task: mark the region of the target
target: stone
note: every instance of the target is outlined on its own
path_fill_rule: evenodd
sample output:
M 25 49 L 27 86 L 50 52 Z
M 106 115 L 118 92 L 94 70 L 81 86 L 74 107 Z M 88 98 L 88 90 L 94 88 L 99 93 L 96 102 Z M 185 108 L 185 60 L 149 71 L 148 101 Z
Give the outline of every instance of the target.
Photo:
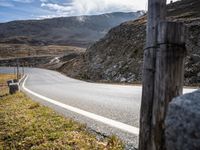
M 170 102 L 165 122 L 165 130 L 166 142 L 167 150 L 200 150 L 200 90 L 198 90 L 198 91 L 175 98 Z
M 18 79 L 13 79 L 14 84 L 15 83 L 18 83 Z
M 9 86 L 9 92 L 11 95 L 14 94 L 19 91 L 19 84 L 17 83 L 10 83 Z
M 127 79 L 123 77 L 120 79 L 120 82 L 125 82 Z
M 200 71 L 197 75 L 197 77 L 200 77 Z
M 192 61 L 195 63 L 199 62 L 200 60 L 200 56 L 196 54 L 193 54 L 191 57 Z
M 8 80 L 7 83 L 8 87 L 12 82 L 13 84 L 13 80 Z

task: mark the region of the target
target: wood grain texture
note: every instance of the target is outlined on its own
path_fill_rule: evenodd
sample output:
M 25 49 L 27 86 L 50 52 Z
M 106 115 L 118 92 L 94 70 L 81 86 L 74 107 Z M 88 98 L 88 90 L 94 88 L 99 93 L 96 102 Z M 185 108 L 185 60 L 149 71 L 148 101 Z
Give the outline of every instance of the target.
M 159 24 L 158 30 L 159 28 L 158 35 L 158 47 L 156 57 L 156 69 L 155 76 L 154 99 L 153 103 L 152 126 L 152 141 L 153 149 L 158 150 L 166 150 L 165 143 L 165 137 L 164 132 L 165 128 L 164 123 L 167 110 L 169 102 L 175 97 L 182 94 L 183 87 L 184 63 L 184 59 L 186 55 L 185 40 L 184 36 L 185 34 L 185 28 L 182 23 L 168 22 L 163 22 Z
M 151 146 L 151 126 L 152 110 L 154 94 L 154 85 L 155 73 L 156 55 L 157 37 L 157 33 L 158 29 L 157 28 L 158 24 L 161 20 L 165 20 L 166 14 L 166 0 L 149 0 L 148 3 L 148 14 L 147 19 L 148 17 L 147 28 L 146 47 L 144 52 L 144 56 L 143 77 L 143 84 L 142 99 L 140 116 L 140 134 L 139 139 L 140 137 L 139 144 L 139 150 L 150 150 Z

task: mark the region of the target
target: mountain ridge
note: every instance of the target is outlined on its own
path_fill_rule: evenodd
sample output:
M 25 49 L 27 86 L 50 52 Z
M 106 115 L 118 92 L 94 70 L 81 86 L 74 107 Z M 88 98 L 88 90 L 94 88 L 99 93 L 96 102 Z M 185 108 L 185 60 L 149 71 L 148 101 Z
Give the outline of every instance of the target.
M 55 44 L 64 45 L 77 46 L 86 47 L 97 40 L 105 35 L 109 29 L 125 21 L 132 20 L 137 18 L 143 14 L 142 10 L 137 12 L 127 12 L 129 13 L 118 12 L 89 16 L 81 16 L 63 17 L 55 18 L 40 20 L 31 20 L 13 21 L 5 23 L 0 23 L 0 43 L 5 43 L 22 44 L 26 43 L 34 45 L 44 45 Z
M 144 44 L 145 46 L 146 30 L 146 23 L 147 21 L 146 16 L 143 16 L 138 19 L 133 21 L 129 21 L 121 24 L 113 28 L 101 39 L 92 45 L 87 49 L 85 54 L 78 59 L 77 58 L 70 62 L 65 64 L 60 68 L 58 70 L 72 77 L 86 80 L 102 82 L 110 82 L 137 83 L 141 83 L 142 79 L 143 52 Z M 186 39 L 186 45 L 188 53 L 185 64 L 185 85 L 200 85 L 200 21 L 200 1 L 190 0 L 182 0 L 168 5 L 167 18 L 170 21 L 175 21 L 184 22 L 188 30 L 188 33 Z

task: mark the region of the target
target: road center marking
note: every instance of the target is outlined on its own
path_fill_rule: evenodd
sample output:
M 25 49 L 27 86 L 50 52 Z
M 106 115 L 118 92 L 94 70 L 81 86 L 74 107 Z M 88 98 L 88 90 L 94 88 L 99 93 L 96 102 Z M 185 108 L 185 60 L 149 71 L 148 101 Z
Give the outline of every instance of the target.
M 37 93 L 32 91 L 29 89 L 25 87 L 26 80 L 28 79 L 28 76 L 26 76 L 23 82 L 22 87 L 25 91 L 43 100 L 58 106 L 64 108 L 68 110 L 79 114 L 89 118 L 97 121 L 108 125 L 124 131 L 137 135 L 139 135 L 139 128 L 134 127 L 117 121 L 97 115 L 93 113 L 88 112 L 75 107 L 70 106 L 57 101 L 41 95 Z

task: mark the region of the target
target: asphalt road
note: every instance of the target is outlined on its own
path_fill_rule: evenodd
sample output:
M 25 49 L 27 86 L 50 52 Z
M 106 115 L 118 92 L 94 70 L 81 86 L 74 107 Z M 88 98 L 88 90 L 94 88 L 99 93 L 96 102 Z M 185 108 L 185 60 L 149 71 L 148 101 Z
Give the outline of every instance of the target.
M 26 68 L 25 71 L 28 76 L 25 82 L 24 87 L 33 92 L 43 96 L 54 100 L 59 103 L 77 108 L 84 111 L 100 116 L 104 117 L 109 120 L 111 125 L 107 124 L 102 121 L 92 119 L 86 115 L 82 115 L 81 113 L 77 113 L 48 101 L 44 101 L 41 97 L 37 97 L 37 95 L 34 95 L 26 90 L 25 91 L 32 98 L 37 101 L 51 107 L 60 113 L 66 116 L 74 119 L 83 123 L 86 123 L 90 130 L 99 133 L 103 135 L 109 135 L 116 134 L 121 138 L 127 143 L 131 145 L 137 146 L 137 135 L 127 131 L 124 131 L 116 127 L 112 127 L 112 120 L 116 121 L 125 125 L 131 126 L 137 128 L 139 127 L 139 113 L 141 101 L 141 96 L 142 90 L 141 86 L 126 86 L 120 85 L 102 84 L 90 83 L 78 80 L 73 79 L 65 76 L 57 72 L 43 69 L 31 68 Z M 0 68 L 0 73 L 13 73 L 13 68 Z M 192 92 L 195 89 L 184 89 L 184 93 Z

